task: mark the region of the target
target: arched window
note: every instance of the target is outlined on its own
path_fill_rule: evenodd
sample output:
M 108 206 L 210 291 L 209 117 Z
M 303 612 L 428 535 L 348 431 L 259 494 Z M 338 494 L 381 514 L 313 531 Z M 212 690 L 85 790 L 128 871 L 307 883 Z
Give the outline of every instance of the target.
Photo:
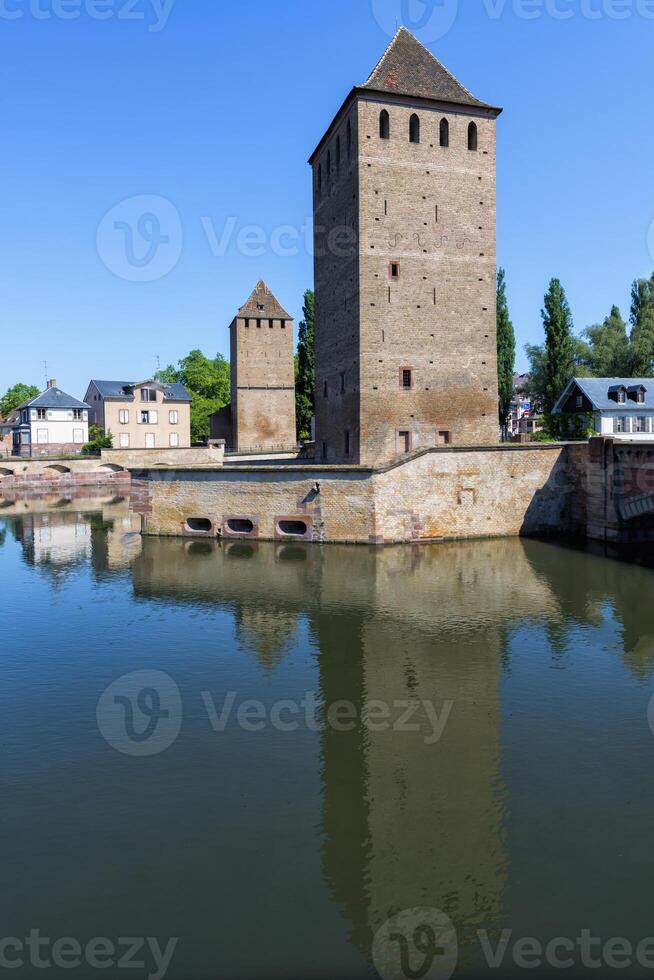
M 390 119 L 388 111 L 384 109 L 380 114 L 380 138 L 384 140 L 390 139 Z
M 449 123 L 447 119 L 443 118 L 440 123 L 440 146 L 445 148 L 449 148 Z
M 349 160 L 351 159 L 352 137 L 352 133 L 351 120 L 348 119 L 347 128 L 347 155 Z
M 341 158 L 341 140 L 339 134 L 336 141 L 336 167 L 337 175 L 340 170 Z
M 409 132 L 409 138 L 412 143 L 420 143 L 420 120 L 417 114 L 413 114 L 410 119 Z
M 327 178 L 331 178 L 331 149 L 327 154 L 327 163 L 326 168 L 327 174 Z
M 473 122 L 471 122 L 468 128 L 468 151 L 474 152 L 478 150 L 478 130 L 477 125 Z

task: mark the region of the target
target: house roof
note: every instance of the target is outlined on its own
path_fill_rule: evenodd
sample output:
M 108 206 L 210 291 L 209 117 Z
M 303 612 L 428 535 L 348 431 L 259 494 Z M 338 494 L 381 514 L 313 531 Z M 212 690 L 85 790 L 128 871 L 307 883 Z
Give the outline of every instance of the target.
M 260 280 L 245 304 L 238 310 L 238 316 L 246 316 L 254 318 L 292 320 L 291 316 L 281 305 L 263 280 Z
M 573 378 L 566 388 L 556 404 L 553 411 L 557 413 L 561 412 L 563 403 L 567 400 L 575 385 L 587 398 L 595 411 L 633 410 L 637 405 L 638 409 L 654 410 L 654 378 L 602 378 L 598 379 L 584 378 Z M 637 403 L 633 401 L 620 404 L 610 397 L 610 393 L 621 388 L 636 390 L 642 387 L 645 391 L 645 403 Z
M 365 89 L 464 105 L 473 107 L 494 108 L 479 100 L 457 80 L 447 68 L 405 27 L 401 26 L 373 72 L 361 88 Z
M 89 409 L 89 405 L 70 396 L 57 387 L 52 387 L 47 389 L 34 398 L 22 404 L 19 408 L 22 409 L 26 408 L 65 409 Z
M 134 388 L 140 384 L 149 384 L 164 391 L 164 401 L 191 402 L 192 398 L 182 383 L 163 383 L 151 381 L 143 382 L 105 381 L 92 379 L 90 384 L 95 386 L 101 396 L 106 400 L 135 401 Z

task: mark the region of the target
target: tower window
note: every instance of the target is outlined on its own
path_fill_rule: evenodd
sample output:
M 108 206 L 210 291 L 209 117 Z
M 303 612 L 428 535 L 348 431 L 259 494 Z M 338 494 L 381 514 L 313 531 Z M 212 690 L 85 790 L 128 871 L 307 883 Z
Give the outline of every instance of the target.
M 345 394 L 346 382 L 346 376 L 344 371 L 340 375 L 340 388 L 341 394 Z
M 346 430 L 344 434 L 344 452 L 345 456 L 350 456 L 350 431 Z
M 328 384 L 327 380 L 324 381 L 323 390 L 323 397 L 326 398 L 328 397 Z
M 384 140 L 390 139 L 390 117 L 388 111 L 384 109 L 380 114 L 380 138 Z
M 400 276 L 400 262 L 390 262 L 389 265 L 389 278 L 392 280 L 399 280 Z
M 477 125 L 473 122 L 471 122 L 468 128 L 468 150 L 475 153 L 478 149 L 478 129 Z
M 403 368 L 400 372 L 400 385 L 401 389 L 406 390 L 411 390 L 413 387 L 413 370 L 409 368 Z
M 440 124 L 440 146 L 445 148 L 449 148 L 449 123 L 447 119 L 443 118 Z
M 409 130 L 409 138 L 411 143 L 420 143 L 420 120 L 418 114 L 413 114 L 410 119 Z

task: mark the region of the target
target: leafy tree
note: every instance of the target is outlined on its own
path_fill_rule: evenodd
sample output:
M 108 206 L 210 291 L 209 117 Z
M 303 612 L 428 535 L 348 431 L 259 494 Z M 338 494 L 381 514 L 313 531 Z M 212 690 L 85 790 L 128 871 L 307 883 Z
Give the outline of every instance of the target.
M 32 385 L 27 385 L 23 383 L 17 383 L 6 391 L 5 395 L 0 400 L 0 415 L 6 417 L 17 408 L 21 405 L 37 396 L 40 392 L 38 388 Z
M 574 375 L 577 347 L 573 333 L 573 325 L 571 311 L 563 287 L 557 278 L 551 280 L 544 302 L 544 308 L 541 313 L 545 331 L 545 347 L 542 367 L 543 373 L 543 410 L 549 416 L 563 390 Z
M 631 371 L 631 356 L 626 324 L 617 306 L 613 306 L 610 315 L 600 324 L 588 327 L 583 334 L 582 358 L 591 375 L 597 377 L 622 377 L 629 376 Z
M 314 345 L 315 333 L 315 322 L 314 318 L 315 302 L 315 293 L 311 290 L 307 290 L 304 295 L 303 318 L 299 325 L 298 350 L 295 362 L 296 370 L 296 400 L 297 430 L 299 439 L 309 439 L 311 435 L 311 420 L 315 410 L 315 349 Z
M 631 325 L 631 375 L 637 377 L 648 377 L 654 375 L 654 273 L 649 280 L 644 279 L 636 280 L 633 285 L 632 290 Z
M 199 350 L 195 349 L 179 362 L 178 369 L 171 364 L 156 374 L 156 380 L 165 383 L 182 383 L 192 396 L 191 413 L 191 437 L 194 442 L 200 441 L 210 435 L 210 416 L 229 403 L 231 396 L 231 388 L 230 365 L 220 353 L 213 359 L 208 358 Z
M 506 435 L 508 418 L 510 411 L 513 394 L 513 381 L 515 366 L 515 332 L 510 318 L 506 293 L 506 277 L 504 269 L 499 269 L 497 279 L 497 339 L 498 361 L 499 415 L 499 419 L 504 438 Z
M 82 447 L 82 454 L 92 456 L 100 455 L 102 449 L 113 449 L 113 437 L 111 431 L 105 434 L 101 427 L 92 424 L 89 428 L 89 441 Z

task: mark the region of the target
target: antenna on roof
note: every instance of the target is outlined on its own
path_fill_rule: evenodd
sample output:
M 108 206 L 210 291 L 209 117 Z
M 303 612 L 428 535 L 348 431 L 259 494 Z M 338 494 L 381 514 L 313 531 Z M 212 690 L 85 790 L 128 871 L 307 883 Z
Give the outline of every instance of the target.
M 47 389 L 49 380 L 48 375 L 48 369 L 47 360 L 44 360 L 43 364 L 44 364 L 45 386 Z
M 157 373 L 160 373 L 161 369 L 161 360 L 159 354 L 155 355 L 155 359 L 157 367 Z

